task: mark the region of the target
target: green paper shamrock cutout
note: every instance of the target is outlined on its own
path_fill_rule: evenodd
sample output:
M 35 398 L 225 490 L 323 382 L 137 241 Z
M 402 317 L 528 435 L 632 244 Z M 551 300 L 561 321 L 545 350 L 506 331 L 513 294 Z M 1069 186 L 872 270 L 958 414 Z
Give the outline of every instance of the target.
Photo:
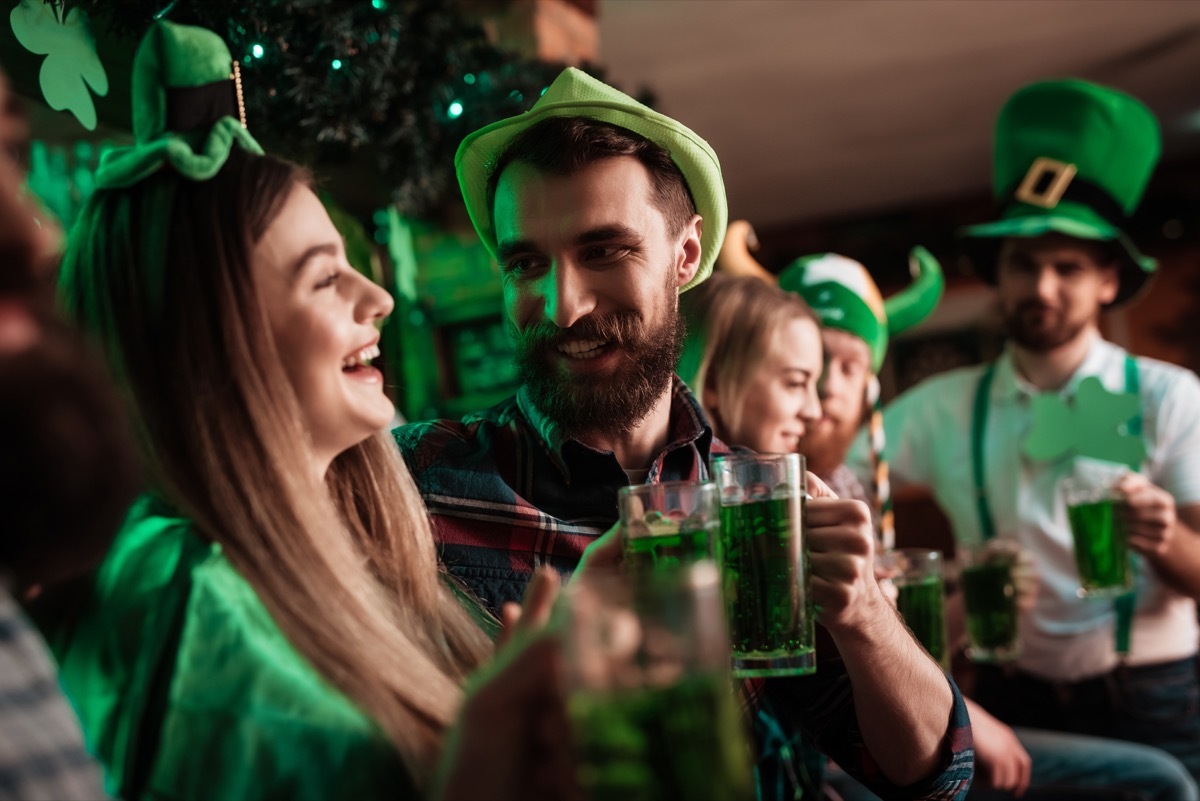
M 97 53 L 94 39 L 87 24 L 86 13 L 75 7 L 60 18 L 60 4 L 40 0 L 22 0 L 11 12 L 10 21 L 14 34 L 22 46 L 33 53 L 47 55 L 39 74 L 40 87 L 47 103 L 54 111 L 68 109 L 87 130 L 95 130 L 97 115 L 91 92 L 104 97 L 108 91 L 108 78 Z
M 1034 398 L 1032 407 L 1034 421 L 1033 426 L 1023 445 L 1024 454 L 1032 460 L 1050 460 L 1069 454 L 1127 465 L 1136 471 L 1147 455 L 1143 438 L 1125 433 L 1127 423 L 1139 412 L 1140 402 L 1138 395 L 1133 393 L 1114 393 L 1107 390 L 1098 378 L 1093 376 L 1081 381 L 1073 399 L 1064 399 L 1055 393 L 1045 393 Z

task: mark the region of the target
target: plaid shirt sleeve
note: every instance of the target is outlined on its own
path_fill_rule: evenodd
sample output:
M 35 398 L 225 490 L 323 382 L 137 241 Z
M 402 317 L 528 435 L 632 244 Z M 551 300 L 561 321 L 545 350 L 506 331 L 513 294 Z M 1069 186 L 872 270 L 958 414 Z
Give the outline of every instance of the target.
M 40 638 L 25 619 L 12 597 L 0 589 L 0 799 L 107 799 L 103 789 L 100 769 L 85 750 L 80 724 L 61 691 L 50 659 Z
M 814 761 L 808 758 L 814 745 L 884 801 L 964 801 L 974 773 L 974 751 L 969 718 L 964 700 L 953 680 L 946 676 L 954 697 L 939 767 L 929 778 L 906 787 L 897 787 L 886 780 L 866 748 L 858 723 L 849 677 L 832 641 L 826 638 L 818 644 L 818 669 L 814 675 L 792 678 L 747 681 L 742 689 L 742 700 L 752 717 L 756 740 L 760 745 L 758 770 L 760 799 L 793 798 L 797 787 L 807 796 L 821 785 L 821 777 L 814 774 Z

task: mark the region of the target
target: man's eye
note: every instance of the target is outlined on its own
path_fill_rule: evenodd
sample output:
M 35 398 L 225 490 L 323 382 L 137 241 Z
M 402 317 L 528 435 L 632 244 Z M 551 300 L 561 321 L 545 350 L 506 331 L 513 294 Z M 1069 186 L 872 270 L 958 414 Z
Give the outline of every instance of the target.
M 526 272 L 532 268 L 534 262 L 532 258 L 528 257 L 517 257 L 505 262 L 503 270 L 505 274 L 516 275 Z
M 584 249 L 583 256 L 584 260 L 589 261 L 611 261 L 623 254 L 627 250 L 618 246 L 610 245 L 594 245 Z

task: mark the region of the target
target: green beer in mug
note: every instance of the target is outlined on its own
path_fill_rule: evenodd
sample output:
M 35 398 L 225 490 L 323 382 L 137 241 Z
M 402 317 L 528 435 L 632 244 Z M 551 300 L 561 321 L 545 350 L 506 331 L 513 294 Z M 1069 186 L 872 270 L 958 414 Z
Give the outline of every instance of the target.
M 626 568 L 633 573 L 650 573 L 678 569 L 706 559 L 716 560 L 720 520 L 718 514 L 716 485 L 710 482 L 663 482 L 658 484 L 623 487 L 618 493 L 618 502 L 623 538 L 623 554 Z
M 897 607 L 905 623 L 916 638 L 939 664 L 948 668 L 950 655 L 947 646 L 947 633 L 944 604 L 944 584 L 942 574 L 942 555 L 940 551 L 917 549 L 897 549 L 884 554 L 881 559 L 886 567 L 893 572 L 892 581 L 897 590 Z
M 751 799 L 753 794 L 749 752 L 741 735 L 739 714 L 728 675 L 723 672 L 692 675 L 671 686 L 643 687 L 573 694 L 568 705 L 579 763 L 579 782 L 591 801 L 629 801 L 667 799 L 703 801 L 716 798 Z
M 713 474 L 720 492 L 720 550 L 735 677 L 800 675 L 815 672 L 814 617 L 810 604 L 804 523 L 805 496 L 803 458 L 798 455 L 738 455 L 713 459 Z
M 1018 560 L 1018 551 L 1014 543 L 996 540 L 974 549 L 964 551 L 964 565 L 961 575 L 961 581 L 969 642 L 969 656 L 977 662 L 1004 662 L 1013 660 L 1019 655 L 1017 590 L 1013 572 Z
M 589 801 L 637 801 L 669 798 L 696 801 L 715 798 L 754 801 L 753 759 L 729 670 L 728 636 L 724 621 L 719 570 L 712 560 L 704 560 L 675 569 L 634 573 L 597 569 L 583 573 L 564 590 L 555 614 L 567 617 L 557 628 L 564 640 L 564 674 L 568 690 L 567 711 L 570 721 L 579 783 Z
M 1126 593 L 1131 589 L 1133 580 L 1122 508 L 1123 497 L 1112 483 L 1102 483 L 1074 477 L 1065 479 L 1062 483 L 1075 552 L 1075 561 L 1080 580 L 1080 598 L 1109 598 Z

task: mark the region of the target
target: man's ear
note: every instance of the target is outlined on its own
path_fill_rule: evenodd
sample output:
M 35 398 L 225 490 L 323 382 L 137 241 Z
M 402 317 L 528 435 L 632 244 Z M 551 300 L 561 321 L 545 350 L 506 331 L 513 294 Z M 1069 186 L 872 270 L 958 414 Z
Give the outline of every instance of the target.
M 1106 306 L 1112 303 L 1119 293 L 1120 281 L 1120 272 L 1118 264 L 1114 262 L 1105 267 L 1101 268 L 1101 285 L 1099 297 L 1102 306 Z
M 683 287 L 693 279 L 698 269 L 702 256 L 702 249 L 701 240 L 703 221 L 699 215 L 694 215 L 684 227 L 679 239 L 677 248 L 678 256 L 675 269 L 676 287 Z

